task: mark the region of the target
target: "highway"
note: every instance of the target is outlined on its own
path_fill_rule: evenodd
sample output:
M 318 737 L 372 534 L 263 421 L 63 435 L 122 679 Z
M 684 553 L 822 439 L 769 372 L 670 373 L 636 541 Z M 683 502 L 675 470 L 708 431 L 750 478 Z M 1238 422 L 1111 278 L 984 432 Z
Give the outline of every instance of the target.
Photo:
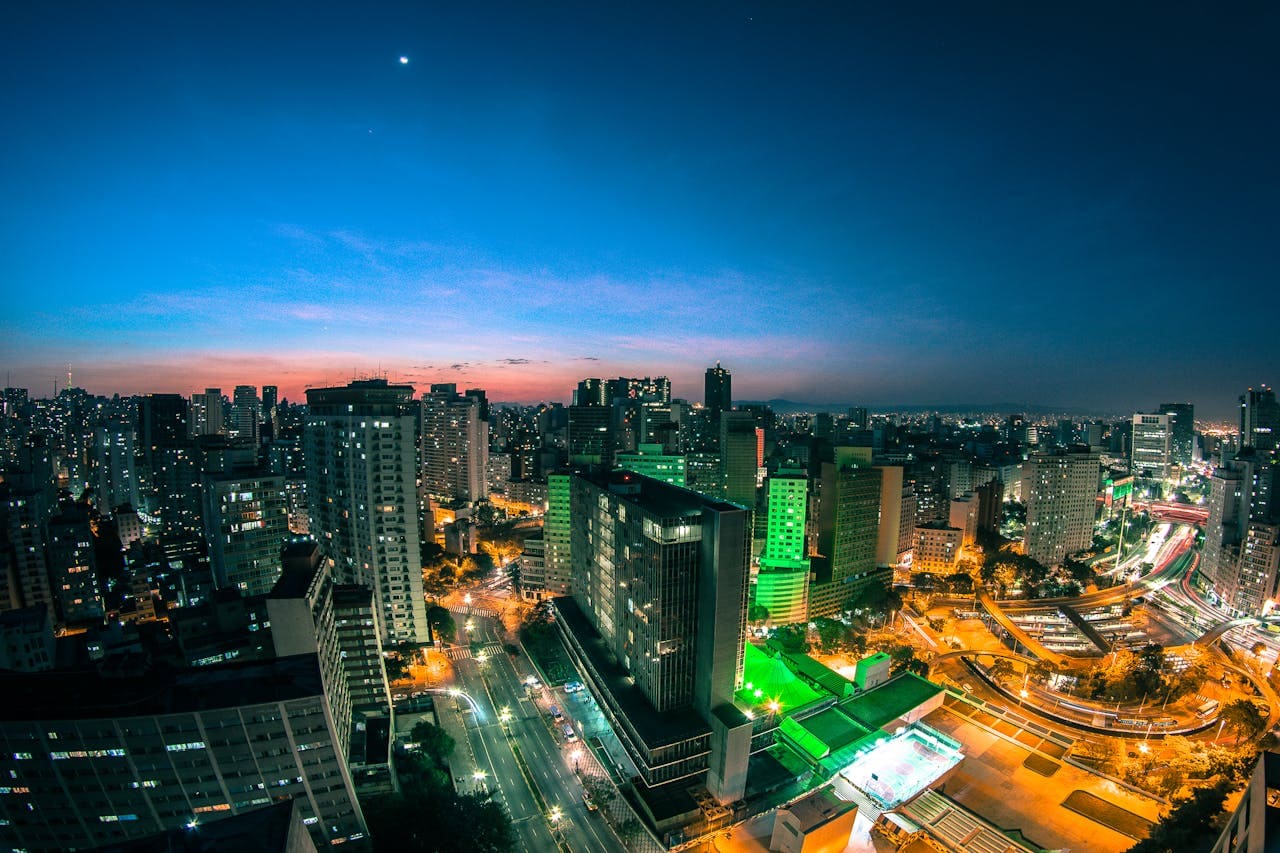
M 496 619 L 472 615 L 474 648 L 490 650 L 482 661 L 473 656 L 455 661 L 459 686 L 478 701 L 485 718 L 471 714 L 467 726 L 468 743 L 486 776 L 487 785 L 508 808 L 523 849 L 536 853 L 557 848 L 583 853 L 623 848 L 601 814 L 587 809 L 582 798 L 583 788 L 549 718 L 529 698 L 523 681 L 531 672 L 521 672 L 511 658 L 500 650 L 504 635 Z

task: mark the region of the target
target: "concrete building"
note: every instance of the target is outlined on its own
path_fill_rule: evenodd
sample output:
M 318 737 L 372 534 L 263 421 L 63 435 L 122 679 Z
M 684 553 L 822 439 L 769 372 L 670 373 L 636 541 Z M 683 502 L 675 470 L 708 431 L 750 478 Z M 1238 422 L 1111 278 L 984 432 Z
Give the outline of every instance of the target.
M 766 539 L 755 584 L 754 603 L 768 611 L 768 619 L 775 624 L 803 622 L 808 618 L 808 590 L 810 567 L 807 545 L 806 528 L 808 513 L 808 477 L 803 471 L 796 469 L 781 469 L 767 479 Z
M 206 477 L 203 484 L 204 534 L 209 545 L 210 561 L 219 586 L 235 586 L 247 595 L 260 595 L 271 591 L 281 573 L 280 551 L 289 534 L 288 506 L 284 476 L 259 471 Z
M 715 366 L 706 369 L 704 380 L 704 407 L 710 417 L 712 429 L 718 430 L 721 414 L 733 410 L 732 397 L 732 376 L 730 371 L 721 367 L 719 361 Z
M 460 395 L 454 383 L 432 385 L 421 401 L 422 482 L 427 493 L 445 503 L 474 503 L 487 499 L 489 492 L 487 477 L 489 452 L 489 422 L 487 418 L 487 402 L 482 391 L 476 389 Z
M 568 408 L 568 457 L 571 465 L 599 465 L 607 467 L 613 465 L 614 442 L 612 408 L 603 404 L 595 405 L 576 404 Z
M 366 827 L 338 741 L 315 655 L 304 655 L 256 663 L 108 678 L 82 672 L 22 674 L 0 673 L 0 689 L 7 698 L 0 710 L 0 771 L 11 791 L 0 799 L 0 847 L 58 850 L 99 847 L 249 812 L 284 799 L 296 799 L 314 841 L 327 849 L 336 844 L 368 845 Z
M 572 482 L 574 597 L 553 600 L 560 616 L 556 621 L 572 657 L 590 681 L 593 694 L 639 770 L 643 798 L 653 802 L 657 788 L 688 800 L 687 788 L 702 786 L 721 804 L 733 803 L 744 795 L 752 724 L 733 704 L 733 693 L 741 686 L 749 579 L 750 511 L 628 472 L 573 475 Z
M 413 402 L 413 386 L 393 385 L 379 379 L 354 382 L 343 388 L 309 389 L 307 395 L 309 409 L 304 432 L 309 526 L 331 568 L 334 582 L 367 586 L 373 590 L 384 644 L 424 643 L 429 640 L 422 585 L 416 474 L 419 466 L 415 443 L 419 407 Z
M 850 844 L 857 812 L 857 803 L 839 797 L 830 786 L 816 790 L 778 809 L 768 850 L 780 853 L 823 853 L 845 850 Z
M 1274 453 L 1245 448 L 1229 463 L 1215 470 L 1210 481 L 1209 511 L 1206 523 L 1202 569 L 1214 593 L 1227 608 L 1240 615 L 1261 616 L 1271 611 L 1280 595 L 1277 588 L 1280 552 L 1276 547 L 1280 521 L 1280 501 L 1276 500 L 1277 459 Z
M 1069 556 L 1092 545 L 1100 471 L 1100 454 L 1081 445 L 1066 449 L 1032 454 L 1024 463 L 1022 492 L 1027 506 L 1027 519 L 1024 539 L 1025 553 L 1050 567 L 1060 564 Z
M 914 543 L 915 517 L 915 497 L 911 482 L 905 478 L 903 466 L 880 465 L 876 468 L 881 472 L 880 513 L 876 549 L 876 565 L 880 567 L 900 567 L 910 564 Z
M 522 551 L 519 559 L 520 595 L 523 600 L 535 602 L 546 598 L 546 552 L 544 539 L 532 537 L 524 540 Z
M 871 466 L 871 448 L 855 447 L 838 447 L 833 449 L 833 461 L 822 462 L 819 496 L 818 552 L 826 559 L 814 566 L 815 578 L 810 585 L 809 618 L 836 615 L 871 582 L 891 582 L 891 568 L 877 566 L 877 547 L 880 536 L 880 518 L 882 471 Z
M 0 669 L 21 672 L 36 672 L 52 669 L 56 659 L 54 627 L 47 608 L 40 606 L 34 606 L 0 612 Z
M 975 543 L 978 524 L 979 510 L 979 498 L 971 491 L 959 497 L 953 498 L 950 505 L 949 526 L 963 530 L 963 537 L 962 546 L 967 547 Z
M 314 562 L 307 557 L 309 543 L 299 543 L 291 547 L 290 566 L 265 600 L 275 652 L 279 657 L 316 653 L 342 754 L 346 757 L 358 792 L 390 790 L 393 786 L 390 762 L 391 701 L 374 598 L 369 587 L 333 583 L 326 562 Z
M 719 496 L 729 501 L 751 509 L 755 508 L 756 500 L 759 452 L 759 440 L 754 416 L 748 412 L 723 412 L 720 417 L 720 440 L 721 488 Z
M 916 527 L 916 539 L 912 567 L 914 571 L 942 574 L 952 574 L 956 570 L 965 531 L 942 522 L 933 522 Z
M 1131 470 L 1135 476 L 1156 479 L 1170 479 L 1173 452 L 1172 433 L 1169 415 L 1136 413 L 1132 416 Z

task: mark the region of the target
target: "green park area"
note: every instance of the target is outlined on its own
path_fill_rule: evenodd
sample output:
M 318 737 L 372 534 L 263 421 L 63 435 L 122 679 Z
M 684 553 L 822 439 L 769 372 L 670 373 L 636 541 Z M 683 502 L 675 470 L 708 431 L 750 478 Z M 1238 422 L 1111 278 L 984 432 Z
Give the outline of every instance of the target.
M 788 667 L 781 656 L 773 657 L 766 651 L 748 642 L 745 647 L 743 687 L 735 694 L 741 707 L 749 708 L 756 714 L 778 713 L 787 714 L 824 697 L 797 677 Z

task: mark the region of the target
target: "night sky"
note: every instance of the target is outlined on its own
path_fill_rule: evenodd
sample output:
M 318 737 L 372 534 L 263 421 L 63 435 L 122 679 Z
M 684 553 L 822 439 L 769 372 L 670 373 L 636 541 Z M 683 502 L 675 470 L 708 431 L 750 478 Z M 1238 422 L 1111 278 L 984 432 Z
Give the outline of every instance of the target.
M 0 358 L 12 383 L 46 395 L 71 363 L 76 384 L 102 394 L 275 384 L 295 400 L 303 387 L 384 371 L 394 380 L 482 385 L 495 400 L 565 399 L 579 377 L 669 374 L 677 395 L 701 399 L 701 370 L 718 359 L 733 371 L 735 397 L 872 404 L 1038 403 L 1125 412 L 1186 398 L 1205 416 L 1226 416 L 1245 386 L 1280 382 L 1280 6 L 1187 7 L 1174 4 L 596 3 L 334 4 L 316 3 L 8 3 L 0 14 L 0 310 Z

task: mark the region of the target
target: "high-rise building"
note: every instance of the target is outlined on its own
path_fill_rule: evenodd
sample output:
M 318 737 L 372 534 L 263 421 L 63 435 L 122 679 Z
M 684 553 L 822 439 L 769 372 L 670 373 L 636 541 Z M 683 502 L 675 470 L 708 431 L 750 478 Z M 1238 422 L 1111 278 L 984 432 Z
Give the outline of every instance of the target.
M 203 394 L 198 393 L 191 396 L 191 433 L 192 437 L 203 435 L 217 435 L 225 433 L 224 415 L 222 394 L 220 388 L 206 388 Z
M 48 523 L 48 566 L 55 604 L 62 624 L 101 623 L 104 613 L 103 601 L 97 575 L 93 533 L 87 509 L 83 505 L 64 502 Z
M 384 379 L 355 381 L 345 387 L 307 390 L 308 412 L 303 439 L 310 529 L 330 564 L 335 582 L 369 586 L 373 591 L 383 632 L 383 643 L 426 643 L 428 638 L 422 583 L 416 476 L 419 458 L 414 444 L 420 407 L 413 401 L 413 386 L 388 384 Z
M 882 472 L 871 466 L 871 448 L 838 447 L 833 449 L 831 460 L 822 462 L 819 495 L 818 549 L 825 559 L 815 567 L 815 580 L 810 586 L 809 617 L 836 615 L 871 582 L 891 582 L 891 568 L 877 566 L 877 546 L 879 541 Z
M 422 482 L 427 493 L 446 502 L 476 503 L 488 498 L 487 474 L 489 443 L 489 422 L 484 392 L 479 389 L 471 389 L 464 395 L 458 394 L 454 384 L 432 384 L 431 390 L 422 397 L 421 410 Z
M 626 471 L 572 476 L 574 597 L 555 600 L 562 637 L 636 766 L 645 789 L 662 788 L 679 792 L 701 784 L 721 803 L 735 802 L 744 794 L 752 724 L 733 704 L 733 692 L 741 687 L 750 565 L 750 511 Z
M 1170 477 L 1173 452 L 1172 433 L 1169 415 L 1137 413 L 1132 416 L 1131 470 L 1136 477 L 1166 479 Z
M 1261 452 L 1247 446 L 1233 460 L 1215 470 L 1210 481 L 1209 511 L 1206 523 L 1202 570 L 1215 596 L 1233 612 L 1247 616 L 1259 616 L 1269 611 L 1277 601 L 1276 540 L 1280 515 L 1280 501 L 1276 500 L 1276 481 L 1279 471 L 1275 452 Z
M 725 412 L 720 415 L 720 430 L 721 496 L 725 499 L 748 508 L 755 508 L 759 450 L 759 439 L 754 417 L 749 412 Z
M 614 457 L 614 443 L 612 409 L 608 406 L 575 404 L 569 408 L 568 431 L 568 452 L 570 465 L 595 465 L 612 466 Z
M 207 477 L 203 483 L 204 533 L 209 545 L 211 563 L 219 586 L 232 586 L 241 590 L 245 596 L 269 593 L 281 574 L 280 550 L 288 536 L 288 511 L 284 476 L 259 471 L 224 474 Z
M 1185 469 L 1192 464 L 1195 436 L 1194 406 L 1188 403 L 1164 403 L 1159 408 L 1159 412 L 1169 417 L 1171 436 L 1172 462 Z
M 1239 429 L 1241 446 L 1252 447 L 1261 451 L 1276 450 L 1280 445 L 1280 405 L 1277 401 L 1275 391 L 1268 386 L 1264 385 L 1257 389 L 1250 388 L 1240 398 L 1240 414 Z
M 95 448 L 98 479 L 95 499 L 99 513 L 109 516 L 116 507 L 127 504 L 134 508 L 141 506 L 141 493 L 136 464 L 135 435 L 132 425 L 127 420 L 110 420 L 98 427 L 96 435 Z
M 543 585 L 546 596 L 558 596 L 571 595 L 574 589 L 573 582 L 570 475 L 566 473 L 552 473 L 547 476 L 547 508 L 543 526 L 544 552 L 544 576 Z
M 767 479 L 766 539 L 756 580 L 754 603 L 768 611 L 768 618 L 776 624 L 801 622 L 807 620 L 810 565 L 807 546 L 806 525 L 808 514 L 808 478 L 804 471 L 797 469 L 781 469 Z
M 717 364 L 706 369 L 704 383 L 704 405 L 711 417 L 713 426 L 717 424 L 722 413 L 732 410 L 731 372 Z
M 256 447 L 260 443 L 261 435 L 260 431 L 262 408 L 255 386 L 241 385 L 234 388 L 231 412 L 231 435 Z
M 0 770 L 13 795 L 0 797 L 0 848 L 58 850 L 112 847 L 138 838 L 250 812 L 283 800 L 295 799 L 316 844 L 324 850 L 341 843 L 367 849 L 367 830 L 346 761 L 341 753 L 315 654 L 252 663 L 155 672 L 139 677 L 107 677 L 88 672 L 0 673 L 0 688 L 6 700 L 0 708 L 0 740 L 8 746 L 0 756 Z
M 908 564 L 913 550 L 913 537 L 915 526 L 915 498 L 911 482 L 905 478 L 902 466 L 876 466 L 881 474 L 880 509 L 875 558 L 877 566 L 896 568 Z
M 1096 499 L 1099 490 L 1100 454 L 1081 445 L 1066 449 L 1032 454 L 1024 463 L 1022 493 L 1028 510 L 1024 541 L 1026 554 L 1048 566 L 1060 565 L 1069 556 L 1090 546 L 1093 538 Z
M 390 738 L 386 737 L 391 717 L 391 701 L 380 638 L 382 634 L 371 588 L 366 586 L 335 584 L 329 574 L 328 564 L 318 558 L 314 543 L 303 542 L 287 545 L 282 559 L 289 564 L 266 600 L 275 655 L 317 654 L 342 754 L 347 757 L 358 791 L 362 793 L 370 783 L 390 782 Z

